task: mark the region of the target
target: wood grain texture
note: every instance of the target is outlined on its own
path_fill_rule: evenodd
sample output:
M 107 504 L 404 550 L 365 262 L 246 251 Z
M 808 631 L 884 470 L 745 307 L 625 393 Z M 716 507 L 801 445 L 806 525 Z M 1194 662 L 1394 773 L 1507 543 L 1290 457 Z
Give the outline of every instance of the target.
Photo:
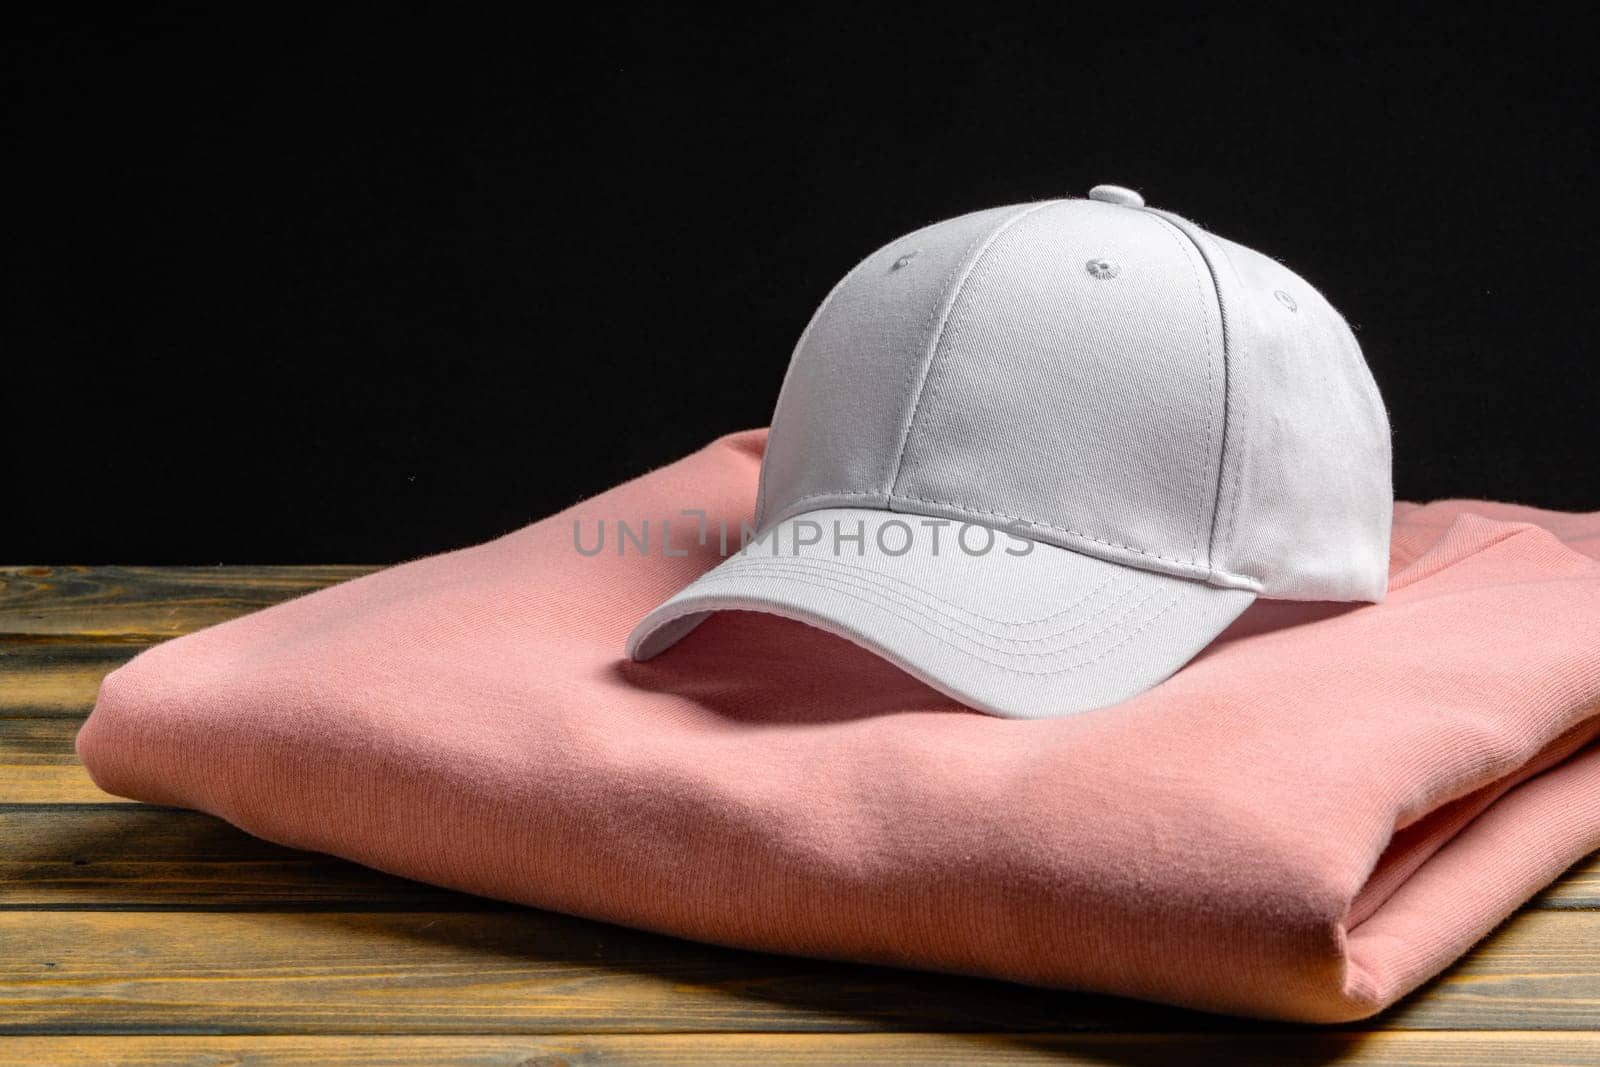
M 864 1067 L 914 1067 L 1034 1065 L 1153 1067 L 1178 1063 L 1315 1067 L 1335 1063 L 1358 1067 L 1582 1067 L 1600 1062 L 1600 1034 L 1567 1032 L 1535 1033 L 1512 1032 L 1454 1033 L 1314 1032 L 1309 1033 L 1229 1035 L 1209 1034 L 1139 1035 L 1113 1034 L 697 1034 L 466 1036 L 22 1037 L 0 1038 L 0 1067 L 89 1067 L 113 1063 L 129 1067 L 210 1067 L 226 1064 L 287 1067 L 313 1062 L 351 1067 L 412 1067 L 418 1063 L 462 1067 L 730 1067 L 757 1064 L 788 1067 L 852 1064 Z
M 20 807 L 0 810 L 0 908 L 258 908 L 265 909 L 350 908 L 471 911 L 508 906 L 394 877 L 324 855 L 286 848 L 255 838 L 211 816 L 183 810 L 127 805 L 116 807 L 68 808 Z
M 36 911 L 0 913 L 0 1032 L 391 1033 L 796 1032 L 902 1030 L 1209 1029 L 1234 1022 L 1115 998 L 1066 994 L 961 978 L 734 951 L 531 910 L 500 913 L 279 913 L 55 912 L 42 924 Z
M 1531 909 L 1600 909 L 1600 851 L 1578 862 L 1553 884 L 1525 906 Z M 1600 956 L 1600 943 L 1592 947 Z
M 376 570 L 368 565 L 323 566 L 101 567 L 16 566 L 0 568 L 0 636 L 66 636 L 99 640 L 146 640 L 176 636 Z
M 0 803 L 13 804 L 108 803 L 129 804 L 134 802 L 105 793 L 95 786 L 74 752 L 73 743 L 79 724 L 75 719 L 43 718 L 0 718 Z
M 0 717 L 59 717 L 81 719 L 92 709 L 102 678 L 151 645 L 146 641 L 110 642 L 64 638 L 30 639 L 0 637 Z
M 928 1031 L 1193 1030 L 1238 1029 L 1241 1022 L 1130 1001 L 1019 987 L 997 982 L 737 952 L 529 910 L 488 913 L 201 912 L 55 912 L 46 923 L 31 911 L 0 912 L 0 1032 L 489 1033 Z M 1523 912 L 1429 987 L 1379 1018 L 1385 1028 L 1403 1030 L 1580 1029 L 1600 1019 L 1600 912 Z

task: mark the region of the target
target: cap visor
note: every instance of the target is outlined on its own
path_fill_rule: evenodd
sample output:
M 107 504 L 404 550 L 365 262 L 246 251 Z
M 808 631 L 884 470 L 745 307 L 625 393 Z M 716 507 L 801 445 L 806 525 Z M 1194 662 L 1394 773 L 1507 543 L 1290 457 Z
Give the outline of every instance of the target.
M 1111 705 L 1148 690 L 1183 666 L 1254 602 L 1255 594 L 1132 568 L 998 532 L 987 545 L 985 528 L 971 527 L 959 542 L 960 523 L 950 522 L 935 530 L 922 517 L 865 509 L 828 509 L 798 516 L 776 526 L 768 537 L 731 556 L 646 616 L 628 637 L 627 652 L 635 660 L 648 660 L 683 638 L 712 611 L 760 611 L 800 621 L 857 642 L 967 706 L 1009 718 L 1047 718 Z

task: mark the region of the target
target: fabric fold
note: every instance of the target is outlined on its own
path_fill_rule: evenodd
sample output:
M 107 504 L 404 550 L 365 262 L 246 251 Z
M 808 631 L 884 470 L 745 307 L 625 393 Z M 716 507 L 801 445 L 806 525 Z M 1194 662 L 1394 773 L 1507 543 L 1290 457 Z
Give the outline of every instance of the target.
M 1379 605 L 1256 603 L 1187 667 L 1123 704 L 1056 720 L 1003 720 L 971 712 L 861 647 L 798 622 L 764 614 L 712 615 L 659 660 L 625 662 L 621 642 L 640 617 L 723 559 L 719 529 L 736 533 L 754 505 L 764 431 L 727 437 L 685 459 L 490 543 L 402 565 L 157 646 L 108 677 L 77 746 L 98 785 L 121 796 L 205 810 L 269 840 L 338 855 L 397 874 L 489 896 L 734 946 L 955 971 L 1271 1018 L 1339 1022 L 1378 1012 L 1443 968 L 1558 873 L 1600 843 L 1600 513 L 1575 516 L 1465 500 L 1396 507 L 1389 596 Z M 611 536 L 594 552 L 597 531 L 661 529 L 646 553 Z

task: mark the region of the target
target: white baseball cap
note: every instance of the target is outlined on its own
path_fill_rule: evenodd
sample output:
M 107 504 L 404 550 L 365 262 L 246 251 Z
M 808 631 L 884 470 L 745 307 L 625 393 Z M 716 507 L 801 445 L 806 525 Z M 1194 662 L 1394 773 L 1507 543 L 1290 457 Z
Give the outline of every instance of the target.
M 863 260 L 828 295 L 797 343 L 774 415 L 753 524 L 758 538 L 648 614 L 629 636 L 627 654 L 642 661 L 667 650 L 713 611 L 759 611 L 789 617 L 856 641 L 963 703 L 1008 718 L 1052 717 L 1114 704 L 1155 686 L 1188 662 L 1257 598 L 1376 602 L 1385 595 L 1392 502 L 1390 436 L 1384 405 L 1349 327 L 1317 290 L 1273 259 L 1213 235 L 1118 186 L 1096 186 L 1086 199 L 1054 200 L 982 211 L 935 224 L 892 242 Z

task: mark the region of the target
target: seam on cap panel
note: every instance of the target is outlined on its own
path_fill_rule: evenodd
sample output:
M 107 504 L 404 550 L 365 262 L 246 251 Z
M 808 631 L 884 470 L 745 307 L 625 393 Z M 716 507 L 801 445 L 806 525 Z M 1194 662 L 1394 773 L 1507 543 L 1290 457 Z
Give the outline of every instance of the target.
M 836 503 L 844 507 L 853 506 L 852 500 L 864 498 L 883 502 L 873 510 L 889 510 L 901 514 L 926 514 L 937 518 L 938 513 L 912 508 L 901 510 L 892 507 L 895 502 L 933 505 L 961 514 L 1008 521 L 1051 531 L 1058 536 L 1069 537 L 1185 568 L 1191 572 L 1172 576 L 1204 581 L 1220 587 L 1244 589 L 1259 593 L 1262 586 L 1259 579 L 1226 571 L 1190 560 L 1164 556 L 1143 549 L 1098 537 L 1045 521 L 928 498 L 900 495 L 889 497 L 882 493 L 838 490 L 810 494 L 792 501 L 775 521 L 784 521 L 803 513 L 823 509 L 804 506 L 819 502 Z M 1086 549 L 1085 554 L 1127 564 L 1137 561 L 1120 560 Z M 1071 551 L 1068 547 L 1043 541 L 1037 542 Z M 1170 573 L 1154 567 L 1160 573 Z
M 1215 423 L 1213 407 L 1215 392 L 1214 374 L 1211 365 L 1216 355 L 1216 349 L 1209 327 L 1209 315 L 1203 315 L 1202 320 L 1207 346 L 1205 369 L 1207 389 L 1206 410 L 1206 437 L 1199 475 L 1204 479 L 1205 465 L 1210 462 Z M 1207 293 L 1186 247 L 1192 247 L 1210 274 L 1210 267 L 1195 242 L 1162 216 L 1151 212 L 1146 212 L 1178 246 L 1182 257 L 1188 266 L 1203 304 Z M 1213 487 L 1210 524 L 1202 523 L 1200 515 L 1196 518 L 1191 546 L 1191 555 L 1197 555 L 1202 525 L 1208 526 L 1208 550 L 1205 558 L 1208 569 L 1212 563 L 1209 543 L 1220 503 L 1220 478 L 1222 466 L 1219 452 L 1218 463 L 1218 481 Z M 1220 293 L 1213 275 L 1211 280 L 1211 295 L 1218 309 L 1220 322 L 1223 316 Z M 1224 332 L 1222 360 L 1226 376 L 1226 336 Z M 1226 424 L 1226 387 L 1224 387 L 1224 436 Z M 1205 503 L 1202 490 L 1202 508 Z
M 766 569 L 793 569 L 809 573 L 833 570 L 841 573 L 835 576 L 847 581 L 859 576 L 909 598 L 971 630 L 1011 644 L 1039 644 L 1078 630 L 1127 600 L 1139 587 L 1131 582 L 1120 591 L 1108 594 L 1110 600 L 1075 623 L 1045 634 L 1031 637 L 1010 637 L 961 618 L 965 615 L 1000 628 L 1020 630 L 1052 622 L 1075 613 L 1119 578 L 1131 577 L 1131 571 L 1111 575 L 1063 608 L 1047 615 L 1029 619 L 1000 619 L 977 611 L 904 580 L 864 566 L 849 564 L 823 556 L 766 555 L 732 556 L 722 569 L 727 574 L 744 573 L 755 567 Z
M 969 514 L 1001 519 L 1026 525 L 1048 529 L 1060 534 L 1094 542 L 1163 561 L 1201 570 L 1211 570 L 1207 566 L 1190 559 L 1165 556 L 1132 546 L 1094 536 L 1046 521 L 1026 518 L 995 510 L 979 508 L 947 501 L 904 494 L 889 494 L 884 510 L 891 510 L 894 501 L 931 504 Z M 884 498 L 885 494 L 874 492 L 860 492 L 840 490 L 809 494 L 791 502 L 779 522 L 799 514 L 798 507 L 815 501 L 865 497 Z M 918 514 L 913 511 L 906 514 Z
M 840 279 L 831 288 L 806 325 L 791 352 L 791 357 L 782 382 L 770 425 L 766 449 L 758 475 L 758 488 L 755 512 L 753 518 L 754 527 L 759 530 L 766 510 L 766 500 L 768 485 L 766 460 L 778 428 L 783 410 L 783 404 L 795 367 L 795 359 L 804 347 L 816 325 L 831 306 L 836 297 L 853 278 L 863 270 L 876 254 L 875 250 L 866 255 Z
M 1247 406 L 1243 381 L 1234 371 L 1232 360 L 1234 353 L 1235 331 L 1231 328 L 1228 302 L 1224 296 L 1218 265 L 1208 253 L 1205 244 L 1188 229 L 1195 224 L 1154 209 L 1145 209 L 1151 214 L 1166 221 L 1185 236 L 1194 247 L 1210 273 L 1222 323 L 1224 380 L 1223 401 L 1224 420 L 1222 440 L 1218 460 L 1216 496 L 1207 555 L 1209 561 L 1214 563 L 1217 555 L 1224 502 L 1227 508 L 1226 531 L 1221 534 L 1221 544 L 1231 545 L 1238 513 L 1243 469 L 1243 457 L 1239 456 L 1225 494 L 1224 485 L 1230 451 L 1237 451 L 1232 416 L 1244 419 Z M 1225 250 L 1219 247 L 1217 251 L 1234 275 L 1234 280 L 1242 291 L 1243 284 Z
M 1239 453 L 1229 488 L 1227 526 L 1221 540 L 1225 546 L 1232 547 L 1242 496 L 1242 478 L 1245 466 L 1242 448 Z M 1232 404 L 1236 393 L 1238 422 L 1242 427 L 1250 415 L 1245 376 L 1234 375 L 1230 364 L 1228 377 L 1229 387 L 1225 395 L 1225 404 Z M 1218 246 L 1218 252 L 1222 260 L 1233 274 L 1237 288 L 1242 292 L 1245 286 L 1225 248 Z M 1224 329 L 1228 331 L 1228 308 L 1218 284 L 1219 303 L 1223 310 Z M 1213 552 L 1216 551 L 1217 536 L 1214 522 L 1213 537 Z M 1226 335 L 1231 346 L 1232 335 L 1231 331 Z M 1215 266 L 1208 258 L 1208 263 L 1215 272 Z M 1205 247 L 1197 242 L 1205 256 Z M 1223 474 L 1219 469 L 1219 486 Z M 1225 437 L 1225 445 L 1230 441 Z
M 904 459 L 920 413 L 924 394 L 939 356 L 950 317 L 971 278 L 999 238 L 1014 225 L 1035 212 L 1063 202 L 1059 200 L 1049 200 L 1026 206 L 1006 218 L 965 258 L 956 281 L 950 288 L 927 352 L 918 365 L 921 375 L 915 386 L 915 395 L 903 428 L 892 471 L 886 487 L 886 494 L 892 498 L 900 481 Z
M 1166 562 L 1207 571 L 1212 569 L 1194 560 L 1168 556 L 1091 535 L 1046 521 L 1026 518 L 995 510 L 971 507 L 937 499 L 899 494 L 890 499 L 931 504 L 954 509 L 967 513 L 984 515 L 1048 529 L 1060 534 L 1102 544 Z

